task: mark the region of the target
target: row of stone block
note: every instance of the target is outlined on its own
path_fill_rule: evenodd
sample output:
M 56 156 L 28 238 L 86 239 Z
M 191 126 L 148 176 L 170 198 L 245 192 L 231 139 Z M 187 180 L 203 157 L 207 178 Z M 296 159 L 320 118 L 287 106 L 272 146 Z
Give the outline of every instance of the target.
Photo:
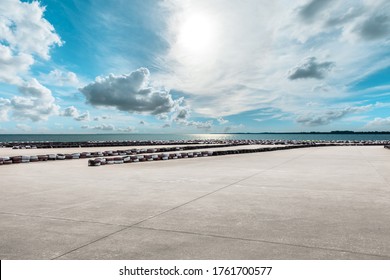
M 111 157 L 107 158 L 101 157 L 89 160 L 88 163 L 89 166 L 97 166 L 113 164 L 119 164 L 137 162 L 144 162 L 160 160 L 165 160 L 187 158 L 194 158 L 212 156 L 217 156 L 237 154 L 251 153 L 266 152 L 272 151 L 292 149 L 312 147 L 327 146 L 333 146 L 333 144 L 318 144 L 314 145 L 297 145 L 283 146 L 267 147 L 251 149 L 236 149 L 220 151 L 208 151 L 192 152 L 170 153 L 153 154 L 143 155 L 136 155 L 117 157 Z

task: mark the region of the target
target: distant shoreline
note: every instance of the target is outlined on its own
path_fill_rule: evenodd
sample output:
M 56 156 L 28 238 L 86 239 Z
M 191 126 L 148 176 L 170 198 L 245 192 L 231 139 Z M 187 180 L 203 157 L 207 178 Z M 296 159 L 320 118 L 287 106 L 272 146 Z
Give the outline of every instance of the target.
M 257 132 L 255 133 L 251 132 L 247 132 L 227 133 L 209 133 L 212 134 L 390 134 L 390 131 L 373 131 L 365 132 L 345 131 L 332 131 L 330 132 Z

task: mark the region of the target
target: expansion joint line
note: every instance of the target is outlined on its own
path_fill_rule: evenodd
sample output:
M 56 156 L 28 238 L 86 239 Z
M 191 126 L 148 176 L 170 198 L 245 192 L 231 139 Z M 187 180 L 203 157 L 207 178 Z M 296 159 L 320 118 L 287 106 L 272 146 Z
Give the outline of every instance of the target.
M 211 237 L 224 239 L 244 241 L 269 244 L 289 246 L 294 247 L 312 249 L 331 251 L 344 253 L 348 253 L 367 256 L 374 257 L 385 258 L 389 260 L 390 256 L 385 255 L 365 253 L 349 250 L 340 249 L 317 246 L 313 246 L 301 244 L 297 244 L 285 242 L 273 241 L 260 239 L 244 238 L 212 234 L 193 232 L 178 230 L 165 229 L 161 229 L 150 227 L 139 226 L 135 226 L 135 228 L 139 229 L 157 231 L 164 232 L 168 232 L 192 235 L 207 237 Z
M 157 214 L 149 217 L 120 229 L 109 234 L 94 240 L 71 250 L 55 257 L 51 259 L 53 260 L 58 259 L 66 255 L 100 241 L 114 235 L 137 226 L 142 223 L 160 216 L 177 209 L 208 196 L 209 196 L 234 185 L 251 178 L 256 176 L 262 173 L 273 169 L 281 166 L 287 163 L 302 157 L 309 153 L 311 149 L 307 149 L 306 152 L 297 156 L 263 170 L 257 172 L 247 177 L 234 182 L 222 187 L 193 199 L 179 205 Z

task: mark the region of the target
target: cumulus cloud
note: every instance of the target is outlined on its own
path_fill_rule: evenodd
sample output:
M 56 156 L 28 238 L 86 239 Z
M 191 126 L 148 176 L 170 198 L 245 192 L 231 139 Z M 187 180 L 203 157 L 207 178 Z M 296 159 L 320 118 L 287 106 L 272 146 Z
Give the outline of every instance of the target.
M 229 121 L 224 119 L 223 117 L 219 117 L 217 120 L 219 123 L 220 124 L 222 125 L 228 123 Z
M 21 96 L 15 96 L 0 104 L 0 117 L 3 121 L 7 119 L 8 113 L 12 113 L 13 117 L 17 119 L 26 119 L 36 121 L 47 120 L 50 115 L 58 114 L 59 107 L 55 104 L 55 100 L 51 91 L 35 79 L 26 79 L 26 74 L 37 57 L 45 60 L 49 59 L 49 52 L 51 48 L 56 45 L 62 45 L 62 41 L 55 31 L 54 28 L 43 16 L 45 10 L 38 1 L 28 2 L 24 2 L 16 0 L 2 0 L 0 8 L 0 82 L 17 85 Z
M 140 121 L 139 124 L 141 125 L 145 125 L 145 122 L 144 121 Z
M 383 129 L 390 130 L 390 117 L 386 117 L 388 118 L 376 118 L 373 120 L 368 122 L 365 127 L 368 128 L 378 128 Z
M 173 109 L 173 113 L 171 119 L 173 121 L 179 123 L 186 123 L 188 119 L 190 116 L 190 109 L 188 106 L 184 106 L 180 103 L 184 103 L 181 100 L 183 99 L 179 99 L 177 103 L 179 104 Z
M 303 63 L 295 67 L 289 71 L 288 76 L 289 80 L 302 79 L 312 78 L 319 79 L 323 79 L 325 78 L 325 74 L 330 71 L 334 64 L 333 62 L 327 62 L 317 63 L 315 57 L 309 57 L 304 60 Z
M 22 53 L 14 54 L 12 50 L 9 46 L 2 45 L 0 42 L 0 82 L 15 84 L 22 84 L 22 79 L 18 76 L 22 73 L 26 72 L 29 68 L 34 62 L 32 55 Z
M 161 127 L 164 128 L 168 128 L 172 126 L 169 124 L 165 124 Z
M 2 0 L 0 7 L 0 40 L 0 81 L 20 85 L 24 81 L 21 77 L 30 67 L 35 61 L 34 56 L 45 59 L 49 59 L 49 52 L 51 47 L 57 45 L 62 45 L 62 41 L 56 32 L 54 28 L 43 16 L 45 10 L 38 1 L 28 2 L 23 2 L 15 0 Z
M 175 118 L 178 120 L 180 120 L 187 119 L 189 114 L 188 110 L 184 108 L 182 109 L 180 109 L 177 114 Z
M 63 116 L 70 117 L 74 117 L 74 118 L 78 116 L 79 114 L 78 110 L 74 106 L 70 106 L 70 107 L 65 108 L 63 113 L 62 114 Z
M 62 111 L 62 116 L 68 117 L 72 117 L 74 120 L 79 121 L 89 121 L 90 119 L 90 115 L 88 111 L 84 112 L 86 113 L 80 114 L 79 111 L 74 106 L 70 106 L 70 107 L 65 108 L 63 112 Z
M 139 68 L 139 69 L 129 74 L 119 76 L 111 75 L 104 77 L 97 77 L 94 82 L 80 89 L 86 98 L 88 103 L 94 106 L 102 106 L 113 107 L 121 111 L 124 111 L 132 113 L 149 113 L 153 115 L 157 115 L 171 112 L 181 100 L 173 100 L 171 94 L 165 90 L 153 88 L 149 86 L 150 71 L 145 68 Z
M 323 112 L 311 113 L 299 116 L 296 118 L 296 122 L 308 126 L 317 126 L 326 125 L 334 121 L 342 118 L 346 115 L 352 113 L 358 113 L 365 112 L 373 108 L 373 105 L 367 105 L 365 106 L 347 107 L 340 109 L 336 109 L 330 110 Z
M 65 72 L 58 69 L 56 69 L 51 71 L 47 74 L 41 74 L 40 76 L 40 80 L 44 83 L 59 86 L 77 86 L 81 83 L 80 82 L 77 76 L 74 72 L 67 71 Z
M 25 82 L 22 86 L 19 87 L 19 91 L 23 96 L 15 96 L 10 99 L 3 99 L 3 103 L 5 103 L 6 110 L 12 112 L 13 117 L 17 119 L 28 119 L 34 121 L 34 122 L 43 120 L 47 120 L 50 115 L 55 115 L 59 113 L 59 107 L 55 103 L 55 99 L 52 95 L 51 91 L 47 88 L 42 85 L 35 79 L 31 79 L 29 82 Z

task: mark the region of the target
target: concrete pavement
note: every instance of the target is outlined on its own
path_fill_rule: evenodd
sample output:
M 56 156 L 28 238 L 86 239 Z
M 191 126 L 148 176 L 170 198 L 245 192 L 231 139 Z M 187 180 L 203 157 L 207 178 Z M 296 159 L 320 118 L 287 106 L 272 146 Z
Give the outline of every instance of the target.
M 390 151 L 380 146 L 354 147 L 324 147 L 213 157 L 106 166 L 102 168 L 87 167 L 86 159 L 56 162 L 46 162 L 0 166 L 0 259 L 390 259 Z

